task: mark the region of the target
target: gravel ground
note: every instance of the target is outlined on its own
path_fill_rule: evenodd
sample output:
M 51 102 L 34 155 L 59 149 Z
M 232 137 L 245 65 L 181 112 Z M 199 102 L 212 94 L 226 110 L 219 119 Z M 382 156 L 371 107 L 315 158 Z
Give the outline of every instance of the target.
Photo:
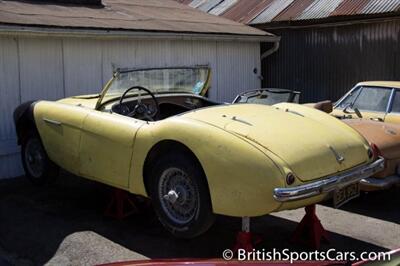
M 142 208 L 141 212 L 122 220 L 115 220 L 104 216 L 104 210 L 108 200 L 110 189 L 106 186 L 63 173 L 55 183 L 42 187 L 33 187 L 24 177 L 0 181 L 0 265 L 92 265 L 102 263 L 127 260 L 139 260 L 149 258 L 189 258 L 221 257 L 222 250 L 233 247 L 236 232 L 240 227 L 240 219 L 219 216 L 214 226 L 204 235 L 194 240 L 177 240 L 164 231 L 150 208 Z M 400 247 L 400 188 L 395 188 L 389 191 L 368 194 L 345 205 L 340 210 L 334 209 L 328 204 L 318 205 L 317 211 L 322 223 L 329 232 L 330 242 L 322 245 L 321 250 L 333 248 L 344 251 L 383 251 Z M 288 248 L 293 251 L 303 251 L 308 249 L 299 245 L 291 244 L 288 240 L 305 211 L 294 210 L 252 219 L 252 230 L 262 236 L 262 241 L 256 248 L 269 250 L 273 248 L 281 249 Z

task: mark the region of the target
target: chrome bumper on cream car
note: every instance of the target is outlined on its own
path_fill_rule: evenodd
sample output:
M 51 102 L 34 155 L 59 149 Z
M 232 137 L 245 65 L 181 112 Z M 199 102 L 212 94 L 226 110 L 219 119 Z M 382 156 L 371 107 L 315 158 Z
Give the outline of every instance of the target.
M 384 169 L 384 160 L 381 156 L 378 159 L 370 164 L 357 167 L 343 173 L 325 178 L 325 179 L 317 181 L 294 187 L 286 188 L 274 188 L 274 198 L 280 202 L 284 202 L 304 199 L 308 198 L 332 191 L 334 190 L 359 181 L 364 178 L 366 178 Z
M 387 189 L 395 185 L 400 185 L 400 176 L 394 175 L 395 176 L 390 176 L 382 178 L 377 178 L 371 177 L 365 178 L 360 181 L 360 189 L 365 191 L 382 190 Z

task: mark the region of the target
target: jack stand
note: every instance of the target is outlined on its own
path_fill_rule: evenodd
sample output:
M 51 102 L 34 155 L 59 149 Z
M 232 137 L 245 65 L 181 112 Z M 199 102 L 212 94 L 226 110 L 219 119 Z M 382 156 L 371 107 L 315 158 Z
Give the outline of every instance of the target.
M 319 249 L 322 240 L 329 242 L 328 237 L 327 231 L 323 227 L 321 223 L 316 214 L 316 208 L 315 204 L 311 205 L 305 207 L 306 214 L 298 225 L 291 239 L 291 242 L 305 244 L 309 246 L 314 249 Z
M 135 203 L 131 197 L 130 193 L 127 192 L 123 190 L 115 188 L 113 188 L 111 194 L 111 199 L 105 210 L 104 214 L 107 216 L 120 220 L 134 213 L 138 212 L 138 209 Z
M 250 231 L 250 218 L 248 217 L 242 217 L 242 231 L 238 232 L 236 238 L 236 242 L 233 251 L 236 253 L 239 249 L 243 249 L 249 252 L 254 250 L 253 249 L 253 245 L 255 245 L 261 242 L 261 238 L 258 236 L 253 235 Z

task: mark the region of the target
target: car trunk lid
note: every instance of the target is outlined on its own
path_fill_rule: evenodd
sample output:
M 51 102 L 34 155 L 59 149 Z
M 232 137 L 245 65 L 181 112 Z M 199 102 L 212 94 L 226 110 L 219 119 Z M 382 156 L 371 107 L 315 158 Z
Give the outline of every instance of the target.
M 202 121 L 213 125 L 251 141 L 263 147 L 285 161 L 299 179 L 306 181 L 317 179 L 329 175 L 357 166 L 368 160 L 367 145 L 363 138 L 356 132 L 333 117 L 313 109 L 314 116 L 309 112 L 303 112 L 293 109 L 285 109 L 263 105 L 245 104 L 239 104 L 213 108 L 208 108 L 185 114 L 186 117 Z M 320 123 L 319 115 L 323 118 Z M 325 120 L 330 120 L 331 125 Z M 302 106 L 300 109 L 309 107 Z

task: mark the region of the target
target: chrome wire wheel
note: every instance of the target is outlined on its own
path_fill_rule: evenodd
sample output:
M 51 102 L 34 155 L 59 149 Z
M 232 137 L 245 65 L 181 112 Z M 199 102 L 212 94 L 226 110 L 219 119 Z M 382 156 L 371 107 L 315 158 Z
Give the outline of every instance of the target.
M 193 182 L 184 171 L 178 168 L 171 167 L 164 170 L 162 173 L 158 183 L 158 195 L 161 206 L 162 209 L 169 219 L 175 223 L 180 225 L 188 223 L 195 217 L 199 210 L 200 200 L 199 190 L 196 183 Z
M 32 138 L 27 141 L 24 153 L 25 164 L 27 169 L 28 170 L 30 175 L 35 178 L 39 178 L 44 174 L 46 161 L 46 156 L 43 149 L 39 139 L 35 138 Z

